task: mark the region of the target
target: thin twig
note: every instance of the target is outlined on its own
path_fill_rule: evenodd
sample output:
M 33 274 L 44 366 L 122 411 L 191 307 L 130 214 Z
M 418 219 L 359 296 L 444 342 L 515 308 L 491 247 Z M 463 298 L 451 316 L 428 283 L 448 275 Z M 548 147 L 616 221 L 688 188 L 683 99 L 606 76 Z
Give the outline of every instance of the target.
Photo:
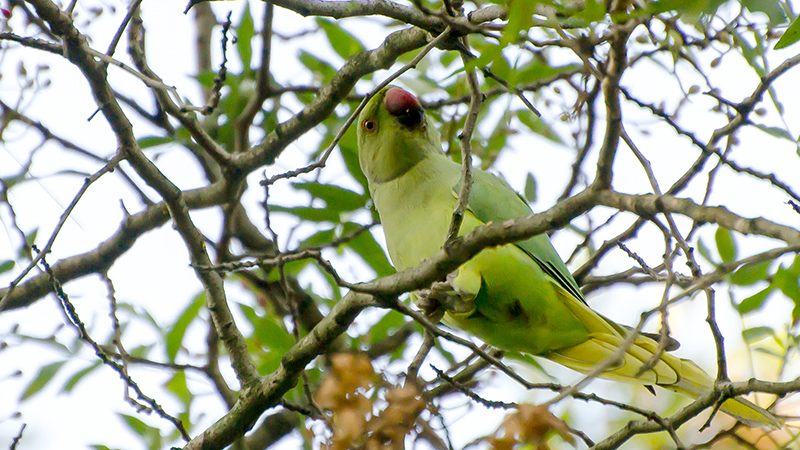
M 0 310 L 4 309 L 7 302 L 16 287 L 24 278 L 50 251 L 58 235 L 69 217 L 89 187 L 102 176 L 114 170 L 120 162 L 125 158 L 120 152 L 98 171 L 92 175 L 84 179 L 84 183 L 60 217 L 58 223 L 45 244 L 28 265 L 11 283 L 7 291 L 0 301 Z
M 724 339 L 716 320 L 715 307 L 715 291 L 709 287 L 703 291 L 705 291 L 707 298 L 707 315 L 706 320 L 711 330 L 715 343 L 717 359 L 717 369 L 716 382 L 730 381 L 727 372 L 727 365 L 724 346 Z
M 46 260 L 44 254 L 40 252 L 42 265 L 49 277 L 68 324 L 72 325 L 78 332 L 80 339 L 90 345 L 100 360 L 118 373 L 125 383 L 129 387 L 136 393 L 138 398 L 144 402 L 161 417 L 173 423 L 176 428 L 187 442 L 191 439 L 181 420 L 169 414 L 152 398 L 144 394 L 138 385 L 126 372 L 123 366 L 113 360 L 103 348 L 97 342 L 92 339 L 65 291 Z M 140 405 L 136 402 L 133 406 L 140 410 Z
M 435 343 L 435 336 L 430 331 L 426 330 L 423 333 L 423 341 L 417 353 L 408 367 L 406 375 L 405 384 L 408 385 L 417 383 L 418 373 L 425 359 Z
M 233 12 L 229 12 L 226 19 L 222 27 L 221 50 L 222 59 L 219 70 L 215 76 L 212 87 L 208 96 L 208 99 L 205 105 L 198 107 L 187 105 L 181 102 L 177 102 L 180 106 L 180 112 L 184 113 L 192 111 L 196 111 L 204 115 L 210 115 L 219 104 L 221 97 L 221 91 L 224 86 L 227 79 L 227 55 L 228 33 L 232 25 L 231 16 Z
M 271 63 L 274 8 L 272 3 L 267 2 L 265 6 L 262 28 L 260 35 L 261 41 L 261 62 L 258 69 L 255 89 L 252 95 L 244 109 L 235 120 L 236 138 L 235 142 L 236 148 L 236 153 L 247 150 L 250 144 L 249 139 L 249 134 L 250 128 L 257 113 L 262 110 L 262 106 L 265 100 L 270 97 L 271 91 L 271 78 L 270 73 Z
M 512 86 L 506 81 L 498 76 L 488 67 L 485 67 L 481 70 L 485 77 L 493 79 L 506 89 L 508 92 L 512 93 L 517 96 L 530 111 L 534 113 L 537 117 L 541 117 L 541 114 L 538 110 L 524 95 L 524 91 L 514 86 Z
M 472 151 L 471 140 L 475 127 L 483 98 L 474 69 L 467 69 L 467 77 L 470 93 L 470 103 L 463 130 L 459 137 L 461 150 L 462 164 L 461 183 L 455 209 L 452 214 L 450 225 L 444 244 L 444 248 L 457 237 L 468 205 L 470 191 L 473 183 L 472 170 Z M 466 67 L 468 63 L 468 57 L 462 52 L 462 59 Z M 462 38 L 463 45 L 467 44 L 466 38 Z
M 442 370 L 432 365 L 431 368 L 437 375 L 437 377 L 443 380 L 457 390 L 478 403 L 490 409 L 513 409 L 518 407 L 518 404 L 499 401 L 488 400 L 481 397 L 473 391 L 453 378 L 449 376 Z
M 19 432 L 17 434 L 13 439 L 10 446 L 9 445 L 9 450 L 16 450 L 17 446 L 22 438 L 23 434 L 24 431 L 28 424 L 24 423 L 23 423 L 20 428 Z
M 303 174 L 309 173 L 325 166 L 328 158 L 341 139 L 371 98 L 377 93 L 404 73 L 413 68 L 434 48 L 446 40 L 450 36 L 451 29 L 448 27 L 434 39 L 429 42 L 410 62 L 388 77 L 382 82 L 367 94 L 361 102 L 346 120 L 322 155 L 318 161 L 302 168 L 279 174 L 262 181 L 262 185 L 270 185 L 281 179 L 293 178 Z
M 112 39 L 106 52 L 109 57 L 113 56 L 116 48 L 126 28 L 135 14 L 142 2 L 142 0 L 133 0 L 129 6 L 126 15 L 123 20 L 117 31 Z
M 693 251 L 681 234 L 671 213 L 664 212 L 671 234 L 683 251 L 687 259 L 687 264 L 695 277 L 700 276 L 702 272 L 693 257 Z M 624 127 L 620 124 L 620 133 L 623 140 L 639 161 L 646 173 L 654 193 L 659 196 L 663 195 L 659 187 L 650 163 L 640 151 L 628 134 Z
M 673 268 L 673 259 L 674 253 L 672 248 L 670 231 L 656 220 L 652 220 L 662 232 L 664 237 L 665 249 L 663 266 L 667 274 L 660 303 L 657 309 L 659 313 L 661 324 L 657 349 L 652 355 L 637 371 L 633 377 L 637 378 L 655 366 L 660 360 L 670 341 L 669 334 L 669 327 L 667 319 L 668 311 L 667 306 L 670 290 L 674 283 L 676 277 Z

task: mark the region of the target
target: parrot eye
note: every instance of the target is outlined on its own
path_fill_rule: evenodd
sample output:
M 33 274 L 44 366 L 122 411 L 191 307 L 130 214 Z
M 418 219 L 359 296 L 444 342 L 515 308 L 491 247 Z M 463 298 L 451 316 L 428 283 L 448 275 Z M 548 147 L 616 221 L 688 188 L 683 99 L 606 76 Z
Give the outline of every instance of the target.
M 377 130 L 377 125 L 375 121 L 371 119 L 366 119 L 363 123 L 363 127 L 366 132 L 371 133 Z

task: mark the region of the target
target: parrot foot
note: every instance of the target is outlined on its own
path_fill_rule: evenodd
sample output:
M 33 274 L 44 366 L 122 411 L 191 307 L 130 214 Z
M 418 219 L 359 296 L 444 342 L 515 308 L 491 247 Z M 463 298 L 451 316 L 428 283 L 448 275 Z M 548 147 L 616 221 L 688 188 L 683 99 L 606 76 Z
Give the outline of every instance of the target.
M 413 300 L 415 304 L 421 311 L 431 322 L 436 323 L 440 322 L 444 315 L 445 311 L 442 307 L 442 302 L 440 299 L 432 298 L 429 294 L 429 290 L 421 290 L 416 292 Z
M 472 313 L 475 309 L 474 299 L 476 295 L 460 290 L 455 286 L 453 282 L 456 276 L 455 272 L 450 274 L 446 277 L 446 281 L 433 283 L 430 289 L 424 289 L 419 291 L 415 303 L 424 313 L 430 317 L 438 317 L 440 320 L 444 313 L 450 313 L 456 315 L 467 315 Z

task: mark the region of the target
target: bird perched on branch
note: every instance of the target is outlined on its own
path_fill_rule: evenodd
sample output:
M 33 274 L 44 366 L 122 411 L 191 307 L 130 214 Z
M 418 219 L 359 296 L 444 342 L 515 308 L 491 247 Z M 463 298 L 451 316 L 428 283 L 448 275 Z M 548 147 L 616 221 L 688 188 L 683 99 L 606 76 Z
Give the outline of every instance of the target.
M 600 315 L 588 306 L 576 282 L 552 246 L 547 236 L 543 234 L 526 240 L 483 250 L 447 277 L 443 304 L 445 324 L 461 329 L 500 349 L 544 357 L 582 373 L 589 373 L 598 365 L 613 358 L 632 330 Z M 396 87 L 387 87 L 373 96 L 360 114 L 357 125 L 360 166 L 369 183 L 369 189 L 380 217 L 391 259 L 398 270 L 415 266 L 437 254 L 444 243 L 456 203 L 461 180 L 461 167 L 443 153 L 438 135 L 417 98 L 408 92 Z M 655 385 L 695 398 L 710 391 L 715 381 L 694 363 L 659 350 L 658 335 L 638 334 L 618 361 L 599 375 L 604 378 L 650 386 Z M 502 180 L 484 171 L 475 170 L 467 207 L 460 230 L 463 235 L 484 224 L 531 215 L 528 204 Z M 722 410 L 748 425 L 778 427 L 781 421 L 764 409 L 742 398 L 732 398 L 720 405 Z M 666 349 L 677 349 L 677 342 L 669 341 Z

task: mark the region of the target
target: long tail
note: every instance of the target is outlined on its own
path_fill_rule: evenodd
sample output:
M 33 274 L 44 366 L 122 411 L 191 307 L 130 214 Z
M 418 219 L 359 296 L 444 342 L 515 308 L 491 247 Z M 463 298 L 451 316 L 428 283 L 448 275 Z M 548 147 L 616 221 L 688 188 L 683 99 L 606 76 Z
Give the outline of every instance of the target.
M 618 364 L 605 371 L 600 377 L 613 380 L 646 385 L 656 385 L 690 397 L 697 398 L 713 389 L 714 380 L 692 361 L 679 358 L 664 352 L 653 367 L 639 375 L 640 368 L 658 351 L 658 342 L 646 336 L 639 335 Z M 591 373 L 596 366 L 613 357 L 625 341 L 627 332 L 619 325 L 597 313 L 581 302 L 565 302 L 576 316 L 585 324 L 591 333 L 588 340 L 576 346 L 553 351 L 543 356 L 565 366 L 582 373 Z M 741 397 L 725 400 L 720 409 L 747 425 L 753 427 L 767 426 L 776 429 L 782 427 L 782 421 L 770 412 Z
M 657 351 L 658 343 L 642 335 L 631 347 L 623 357 L 621 362 L 599 376 L 603 378 L 645 385 L 655 385 L 694 398 L 698 397 L 710 391 L 713 386 L 713 379 L 693 362 L 664 353 L 654 366 L 637 377 L 637 372 L 652 356 Z M 599 364 L 612 357 L 624 341 L 624 337 L 606 334 L 592 334 L 589 340 L 576 346 L 551 352 L 545 357 L 581 373 L 589 373 Z M 781 427 L 782 421 L 766 410 L 743 398 L 739 397 L 727 400 L 720 406 L 721 410 L 747 425 L 753 427 L 767 426 L 776 429 Z

